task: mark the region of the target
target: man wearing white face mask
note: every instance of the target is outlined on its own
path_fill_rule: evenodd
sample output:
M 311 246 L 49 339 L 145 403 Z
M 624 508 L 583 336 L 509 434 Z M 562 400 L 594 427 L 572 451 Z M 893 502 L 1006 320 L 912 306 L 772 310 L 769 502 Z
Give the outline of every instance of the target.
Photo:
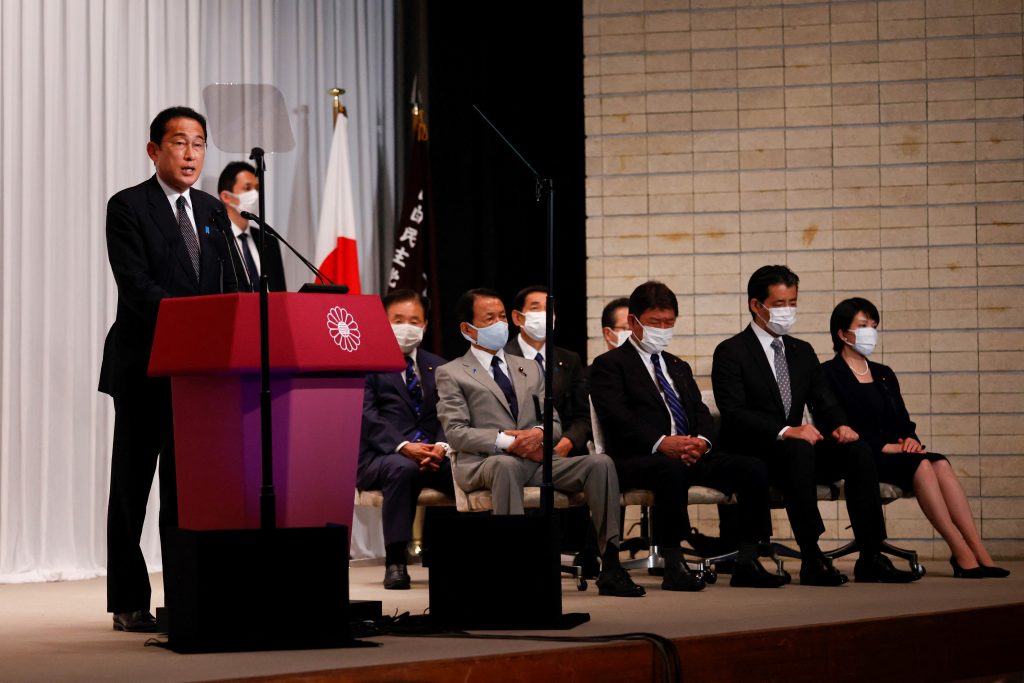
M 555 457 L 575 457 L 587 454 L 587 444 L 591 437 L 590 413 L 585 373 L 579 354 L 556 345 L 552 350 L 553 378 L 552 392 L 554 407 L 563 421 L 563 437 L 554 445 Z M 536 361 L 543 375 L 545 368 L 546 321 L 547 287 L 535 285 L 522 289 L 513 300 L 512 320 L 520 331 L 505 347 L 506 354 Z M 589 509 L 584 506 L 565 510 L 565 530 L 562 547 L 564 551 L 573 552 L 580 551 L 573 562 L 583 569 L 584 578 L 597 578 L 599 567 L 596 540 L 591 530 Z
M 745 330 L 718 345 L 714 353 L 712 379 L 715 397 L 722 416 L 719 443 L 727 450 L 759 457 L 767 464 L 772 483 L 782 491 L 793 533 L 802 554 L 801 585 L 840 586 L 848 580 L 823 556 L 817 541 L 825 529 L 816 501 L 816 486 L 844 479 L 847 508 L 860 553 L 854 572 L 856 581 L 902 583 L 915 579 L 913 573 L 897 570 L 879 550 L 886 534 L 872 449 L 848 425 L 847 416 L 833 394 L 811 345 L 788 335 L 795 321 L 799 279 L 786 265 L 764 266 L 755 271 L 748 282 L 747 303 L 753 321 Z M 804 406 L 810 409 L 814 425 L 803 422 Z M 730 531 L 723 519 L 723 538 Z
M 602 334 L 608 351 L 619 347 L 627 341 L 632 333 L 628 323 L 628 298 L 622 297 L 613 300 L 604 307 L 601 318 Z
M 560 457 L 585 455 L 588 441 L 591 437 L 589 407 L 586 385 L 581 359 L 577 353 L 561 347 L 553 347 L 553 399 L 556 410 L 563 421 L 562 437 L 555 445 L 555 454 Z M 505 353 L 536 361 L 543 374 L 546 361 L 544 357 L 546 338 L 546 309 L 547 289 L 541 286 L 531 286 L 520 291 L 513 301 L 512 321 L 519 329 L 519 334 L 505 345 Z
M 454 496 L 450 465 L 446 456 L 444 437 L 436 412 L 437 401 L 435 371 L 445 363 L 444 359 L 419 348 L 427 322 L 429 304 L 423 296 L 406 288 L 389 293 L 382 300 L 407 365 L 405 372 L 369 374 L 365 383 L 362 430 L 357 476 L 357 488 L 381 490 L 384 498 L 382 512 L 386 567 L 384 585 L 386 589 L 410 589 L 410 578 L 407 572 L 406 548 L 411 538 L 417 498 L 422 487 L 435 489 Z
M 236 161 L 226 165 L 218 180 L 218 193 L 230 220 L 235 243 L 232 255 L 241 290 L 245 290 L 245 282 L 249 282 L 249 291 L 258 291 L 260 274 L 266 269 L 269 291 L 286 291 L 286 286 L 283 262 L 280 247 L 276 239 L 268 237 L 265 247 L 266 265 L 261 262 L 259 251 L 260 229 L 250 226 L 250 222 L 239 214 L 240 210 L 258 214 L 259 187 L 254 167 L 246 162 Z
M 543 441 L 543 412 L 544 381 L 537 362 L 503 352 L 509 338 L 505 309 L 498 293 L 489 289 L 473 289 L 462 295 L 456 307 L 461 333 L 471 344 L 467 353 L 437 371 L 438 415 L 451 448 L 456 452 L 455 477 L 465 491 L 490 489 L 494 515 L 524 514 L 523 487 L 540 485 Z M 619 562 L 619 488 L 614 466 L 607 456 L 591 455 L 577 458 L 552 458 L 552 483 L 557 490 L 571 493 L 585 491 L 604 560 L 596 583 L 602 596 L 641 597 L 645 589 L 634 584 Z M 561 422 L 557 410 L 553 416 L 554 444 L 561 438 Z
M 691 530 L 687 508 L 688 489 L 694 485 L 705 485 L 736 496 L 741 515 L 739 553 L 731 582 L 732 586 L 774 588 L 781 586 L 783 581 L 766 571 L 757 560 L 757 546 L 771 535 L 767 472 L 763 464 L 754 458 L 732 455 L 711 446 L 713 423 L 688 363 L 665 350 L 671 342 L 678 313 L 677 297 L 664 283 L 651 281 L 637 287 L 629 298 L 629 323 L 633 334 L 625 344 L 595 358 L 590 374 L 591 396 L 605 439 L 607 451 L 614 461 L 623 487 L 654 490 L 652 540 L 666 561 L 662 589 L 676 591 L 698 591 L 704 588 L 704 580 L 691 573 L 682 559 L 681 544 Z

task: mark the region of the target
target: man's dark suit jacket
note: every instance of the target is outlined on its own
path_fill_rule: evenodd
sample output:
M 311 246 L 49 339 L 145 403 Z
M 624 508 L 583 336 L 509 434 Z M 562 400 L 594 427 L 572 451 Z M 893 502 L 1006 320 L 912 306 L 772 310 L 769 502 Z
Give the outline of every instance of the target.
M 570 350 L 554 346 L 555 359 L 552 393 L 555 408 L 562 421 L 563 430 L 562 435 L 569 438 L 573 445 L 570 456 L 587 454 L 587 445 L 591 437 L 590 412 L 585 372 L 579 355 Z M 505 353 L 519 357 L 524 357 L 517 336 L 507 343 L 504 349 Z
M 436 413 L 437 394 L 434 374 L 437 368 L 448 361 L 419 348 L 416 360 L 424 398 L 421 414 L 417 416 L 406 384 L 404 371 L 366 375 L 363 408 L 362 433 L 360 444 L 359 469 L 376 457 L 395 453 L 396 446 L 404 441 L 412 441 L 417 431 L 421 431 L 425 436 L 426 442 L 433 443 L 446 440 Z
M 805 405 L 809 408 L 817 428 L 825 437 L 846 421 L 846 417 L 834 396 L 824 375 L 812 346 L 806 342 L 789 336 L 782 336 L 789 371 L 792 399 L 790 412 L 786 415 L 776 379 L 763 348 L 752 329 L 748 328 L 720 343 L 713 354 L 712 381 L 715 398 L 721 417 L 718 445 L 727 452 L 751 454 L 770 448 L 776 443 L 778 433 L 787 425 L 795 427 L 802 425 Z
M 265 258 L 261 259 L 261 267 L 268 277 L 268 290 L 274 292 L 282 292 L 287 290 L 281 248 L 278 240 L 268 236 L 265 247 L 266 251 Z M 240 289 L 245 289 L 245 284 L 248 280 L 247 273 L 241 259 L 241 249 L 229 225 L 229 235 L 233 241 L 235 248 L 231 250 L 231 254 L 240 285 Z M 250 235 L 251 241 L 250 246 L 254 251 L 258 249 L 259 241 L 261 236 L 259 228 L 251 227 L 247 231 Z M 254 286 L 250 291 L 258 291 L 258 287 Z M 253 284 L 258 285 L 258 280 Z M 230 219 L 226 222 L 230 225 Z
M 118 292 L 116 318 L 106 337 L 98 390 L 114 396 L 127 389 L 136 388 L 145 382 L 160 301 L 165 298 L 234 292 L 237 288 L 229 265 L 224 239 L 213 225 L 212 214 L 222 205 L 216 198 L 195 188 L 190 189 L 190 198 L 201 249 L 200 276 L 198 282 L 174 212 L 155 175 L 147 181 L 117 193 L 108 201 L 106 229 L 108 255 Z
M 591 367 L 590 376 L 591 399 L 604 434 L 608 454 L 615 459 L 651 454 L 655 444 L 662 436 L 670 435 L 671 417 L 660 391 L 632 343 L 628 341 L 619 347 L 596 357 Z M 690 436 L 703 436 L 709 440 L 713 438 L 713 421 L 709 410 L 701 399 L 701 394 L 688 363 L 669 353 L 663 351 L 662 356 L 686 414 Z

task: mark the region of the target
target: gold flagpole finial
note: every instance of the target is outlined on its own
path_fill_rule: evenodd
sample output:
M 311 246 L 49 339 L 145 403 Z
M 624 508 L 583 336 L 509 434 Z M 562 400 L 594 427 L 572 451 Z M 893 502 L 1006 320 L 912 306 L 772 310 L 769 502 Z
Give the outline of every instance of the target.
M 346 89 L 335 87 L 328 90 L 328 94 L 332 97 L 332 110 L 333 114 L 332 121 L 332 125 L 336 125 L 338 115 L 340 114 L 347 117 L 347 111 L 345 107 L 341 102 L 340 97 L 346 93 Z

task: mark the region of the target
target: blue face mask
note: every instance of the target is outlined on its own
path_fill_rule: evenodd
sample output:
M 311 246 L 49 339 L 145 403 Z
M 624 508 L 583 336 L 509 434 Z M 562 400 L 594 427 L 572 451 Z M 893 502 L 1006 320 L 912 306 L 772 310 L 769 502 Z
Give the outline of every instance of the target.
M 477 339 L 473 340 L 469 335 L 463 333 L 464 338 L 471 342 L 491 351 L 496 352 L 504 347 L 508 340 L 508 324 L 504 321 L 498 321 L 489 326 L 479 328 L 467 323 L 467 325 L 477 331 Z

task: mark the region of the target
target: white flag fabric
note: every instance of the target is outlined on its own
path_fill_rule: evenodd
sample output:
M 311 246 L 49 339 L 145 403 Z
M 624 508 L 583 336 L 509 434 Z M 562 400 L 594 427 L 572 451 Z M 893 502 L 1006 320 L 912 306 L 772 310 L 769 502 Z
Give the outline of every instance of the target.
M 316 240 L 315 259 L 321 271 L 335 283 L 347 285 L 351 294 L 361 293 L 358 254 L 358 236 L 355 221 L 348 147 L 347 117 L 340 114 L 335 126 L 327 170 L 321 211 Z

